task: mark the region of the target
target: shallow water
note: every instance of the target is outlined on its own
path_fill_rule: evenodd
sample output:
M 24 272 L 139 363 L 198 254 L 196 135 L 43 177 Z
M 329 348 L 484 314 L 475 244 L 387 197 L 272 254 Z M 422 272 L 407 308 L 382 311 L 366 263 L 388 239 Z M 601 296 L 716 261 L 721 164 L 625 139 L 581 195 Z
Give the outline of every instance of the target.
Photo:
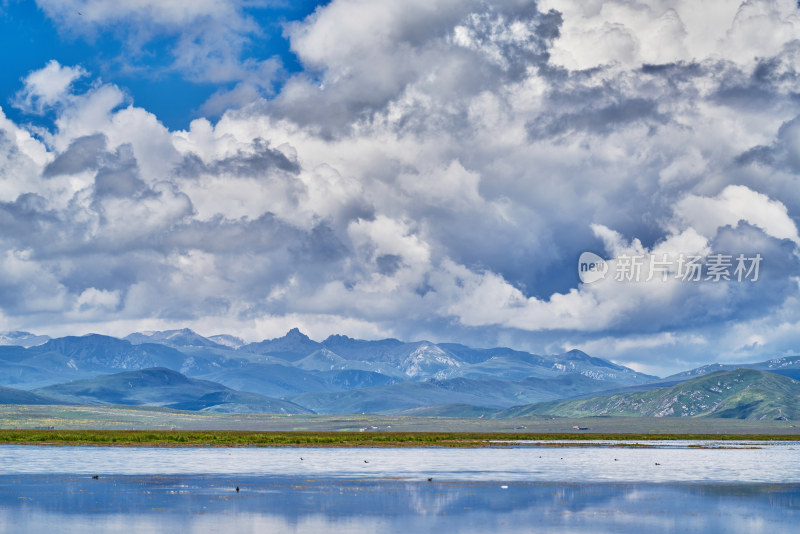
M 11 446 L 0 446 L 0 474 L 103 474 L 108 475 L 239 474 L 311 477 L 397 478 L 419 480 L 489 481 L 631 482 L 762 482 L 767 483 L 800 482 L 800 442 L 644 442 L 645 448 L 608 447 L 603 445 L 633 445 L 637 442 L 597 442 L 598 446 L 562 447 L 563 442 L 553 442 L 551 446 L 460 449 L 442 448 L 206 448 Z
M 656 532 L 796 532 L 800 519 L 800 443 L 757 444 L 739 443 L 738 448 L 698 449 L 687 443 L 668 442 L 651 448 L 565 447 L 556 446 L 482 449 L 276 448 L 139 448 L 0 446 L 0 532 L 315 532 L 495 532 L 640 532 L 644 527 Z

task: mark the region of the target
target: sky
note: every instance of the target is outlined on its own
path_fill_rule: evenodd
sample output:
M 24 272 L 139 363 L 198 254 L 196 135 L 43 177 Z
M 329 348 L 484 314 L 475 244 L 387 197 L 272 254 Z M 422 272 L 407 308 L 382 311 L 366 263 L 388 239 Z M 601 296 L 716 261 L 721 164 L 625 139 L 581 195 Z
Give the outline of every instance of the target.
M 331 334 L 511 347 L 548 355 L 575 348 L 659 376 L 713 362 L 737 363 L 799 353 L 800 336 L 800 11 L 796 2 L 779 0 L 613 0 L 331 0 L 327 2 L 263 0 L 5 0 L 0 3 L 0 42 L 2 46 L 0 90 L 0 329 L 55 335 L 110 334 L 188 327 L 204 335 L 229 333 L 253 341 L 280 336 L 295 326 L 319 341 Z

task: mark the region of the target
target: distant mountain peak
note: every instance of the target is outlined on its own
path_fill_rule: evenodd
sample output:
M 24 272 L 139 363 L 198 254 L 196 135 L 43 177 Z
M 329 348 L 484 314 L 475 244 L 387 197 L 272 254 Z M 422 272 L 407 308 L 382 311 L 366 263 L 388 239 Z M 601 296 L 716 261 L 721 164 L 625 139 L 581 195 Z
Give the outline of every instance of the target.
M 287 338 L 291 338 L 305 340 L 311 340 L 308 336 L 300 331 L 298 327 L 293 327 L 295 328 L 290 329 L 284 337 Z
M 355 341 L 354 339 L 346 335 L 338 334 L 332 334 L 327 337 L 323 342 L 323 344 L 326 344 L 340 342 Z
M 44 344 L 45 343 L 50 340 L 50 337 L 45 335 L 38 335 L 25 331 L 11 331 L 0 333 L 0 345 L 9 346 L 21 346 L 27 348 Z
M 627 369 L 622 366 L 616 364 L 608 360 L 601 358 L 592 356 L 578 349 L 573 349 L 561 354 L 559 358 L 570 361 L 577 361 L 590 363 L 597 366 L 606 367 L 618 370 Z
M 125 337 L 124 339 L 134 344 L 153 343 L 163 343 L 179 347 L 207 347 L 222 348 L 224 346 L 199 334 L 188 328 L 182 329 L 160 331 L 150 331 L 133 333 Z
M 575 357 L 588 357 L 588 354 L 578 349 L 572 349 L 564 353 L 567 355 Z
M 266 339 L 260 342 L 250 343 L 242 346 L 237 349 L 245 352 L 261 354 L 272 354 L 277 355 L 282 358 L 287 358 L 292 361 L 300 359 L 320 348 L 322 345 L 311 339 L 296 327 L 290 330 L 282 337 L 271 339 Z
M 176 335 L 184 334 L 189 335 L 198 335 L 197 333 L 192 330 L 188 328 L 184 328 L 180 329 L 169 331 L 171 335 L 175 336 Z
M 94 343 L 99 343 L 113 345 L 130 345 L 131 343 L 124 339 L 120 339 L 115 337 L 102 334 L 93 333 L 90 333 L 79 336 L 67 336 L 60 338 L 51 339 L 47 344 L 58 342 L 62 340 L 66 340 L 73 342 L 80 340 L 84 341 L 90 341 Z
M 1 337 L 13 339 L 22 338 L 33 336 L 35 336 L 35 334 L 25 331 L 9 331 L 0 333 Z

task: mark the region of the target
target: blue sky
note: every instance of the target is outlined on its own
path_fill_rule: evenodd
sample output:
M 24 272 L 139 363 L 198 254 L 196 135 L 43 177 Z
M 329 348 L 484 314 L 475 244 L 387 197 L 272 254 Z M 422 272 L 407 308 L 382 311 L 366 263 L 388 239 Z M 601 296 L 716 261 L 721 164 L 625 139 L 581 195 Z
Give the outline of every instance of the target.
M 7 52 L 0 60 L 0 328 L 57 335 L 190 327 L 205 335 L 231 333 L 253 341 L 276 336 L 296 326 L 319 340 L 334 332 L 365 338 L 425 339 L 553 353 L 574 348 L 661 375 L 714 361 L 753 361 L 796 352 L 800 336 L 800 187 L 800 102 L 796 97 L 800 73 L 800 15 L 796 3 L 784 0 L 694 2 L 661 0 L 643 5 L 627 0 L 495 0 L 332 0 L 326 3 L 243 0 L 200 1 L 40 0 L 0 4 L 0 43 Z M 607 261 L 605 279 L 590 282 L 579 278 L 578 257 L 588 250 Z M 626 278 L 624 264 L 631 258 L 663 266 L 656 277 Z M 695 257 L 704 270 L 700 281 L 682 278 L 683 261 Z M 714 279 L 709 270 L 716 254 L 731 258 L 726 278 Z M 736 280 L 737 256 L 750 263 L 760 256 L 759 271 Z
M 180 32 L 174 31 L 152 36 L 141 48 L 132 49 L 126 42 L 126 34 L 135 30 L 123 24 L 98 25 L 89 35 L 62 26 L 33 1 L 11 0 L 0 7 L 0 46 L 14 53 L 3 54 L 0 63 L 4 75 L 0 81 L 0 98 L 8 116 L 16 120 L 33 120 L 9 105 L 20 86 L 20 81 L 31 71 L 40 69 L 46 62 L 53 59 L 64 65 L 81 65 L 95 77 L 118 85 L 128 92 L 136 103 L 156 114 L 161 122 L 171 129 L 185 129 L 191 120 L 204 115 L 199 111 L 203 103 L 222 87 L 232 88 L 235 83 L 221 84 L 186 78 L 182 72 L 170 68 L 174 61 L 173 51 Z M 242 15 L 252 18 L 259 28 L 259 35 L 251 37 L 241 50 L 241 59 L 249 58 L 264 59 L 278 57 L 287 74 L 303 69 L 283 35 L 283 25 L 287 22 L 301 20 L 326 2 L 299 1 L 254 2 L 241 8 Z M 73 11 L 78 12 L 83 4 L 75 1 Z M 280 86 L 280 80 L 275 81 L 276 88 Z

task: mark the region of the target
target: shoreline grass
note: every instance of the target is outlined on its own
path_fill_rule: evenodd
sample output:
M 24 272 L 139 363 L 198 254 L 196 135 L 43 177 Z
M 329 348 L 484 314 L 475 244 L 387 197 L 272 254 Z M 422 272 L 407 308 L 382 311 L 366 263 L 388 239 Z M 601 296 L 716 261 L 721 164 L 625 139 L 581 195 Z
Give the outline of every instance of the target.
M 553 446 L 552 441 L 568 441 L 567 446 L 586 446 L 588 441 L 637 441 L 645 442 L 678 440 L 695 441 L 800 441 L 800 435 L 738 434 L 635 434 L 603 433 L 536 433 L 392 432 L 326 432 L 246 431 L 196 431 L 186 430 L 164 431 L 132 430 L 41 430 L 35 429 L 17 430 L 1 429 L 0 434 L 0 444 L 35 445 L 60 445 L 166 447 L 408 447 L 462 447 L 466 448 L 520 446 Z M 517 441 L 533 442 L 523 444 Z

